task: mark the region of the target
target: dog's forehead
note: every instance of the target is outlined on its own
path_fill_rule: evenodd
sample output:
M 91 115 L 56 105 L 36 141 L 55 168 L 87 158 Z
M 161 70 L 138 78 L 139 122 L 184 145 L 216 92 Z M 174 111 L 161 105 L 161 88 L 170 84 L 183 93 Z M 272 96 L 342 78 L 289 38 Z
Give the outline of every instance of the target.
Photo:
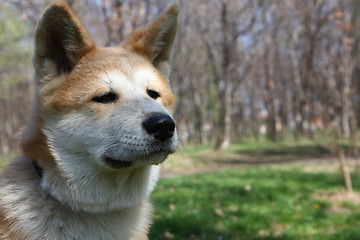
M 124 84 L 128 84 L 140 86 L 146 86 L 155 81 L 166 81 L 163 77 L 148 60 L 136 54 L 121 48 L 101 48 L 91 57 L 83 62 L 86 68 L 91 68 L 96 76 L 96 80 L 99 79 L 105 84 L 115 90 L 120 90 L 125 88 Z
M 142 66 L 134 67 L 133 66 L 133 70 L 129 73 L 122 70 L 124 69 L 118 69 L 116 68 L 100 73 L 99 78 L 103 83 L 107 85 L 110 89 L 119 92 L 123 92 L 124 90 L 131 91 L 136 89 L 134 88 L 139 88 L 143 89 L 148 87 L 151 83 L 159 79 L 159 75 L 155 73 L 152 69 Z

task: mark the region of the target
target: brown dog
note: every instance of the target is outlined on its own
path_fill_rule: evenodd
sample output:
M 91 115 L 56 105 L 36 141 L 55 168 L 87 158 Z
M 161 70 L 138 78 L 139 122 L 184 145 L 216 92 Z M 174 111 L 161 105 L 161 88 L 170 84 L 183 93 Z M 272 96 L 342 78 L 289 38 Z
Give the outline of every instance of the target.
M 176 31 L 177 21 L 177 6 L 172 7 L 146 26 L 133 32 L 121 45 L 107 48 L 95 46 L 79 21 L 63 1 L 54 1 L 43 14 L 36 30 L 34 63 L 36 87 L 36 100 L 28 126 L 24 134 L 22 145 L 23 154 L 12 161 L 4 168 L 0 176 L 0 239 L 7 240 L 38 239 L 101 239 L 105 240 L 118 239 L 146 239 L 150 221 L 151 206 L 146 199 L 153 189 L 159 174 L 159 165 L 171 153 L 176 150 L 178 141 L 175 125 L 170 115 L 174 104 L 174 98 L 168 84 L 169 66 L 169 59 Z

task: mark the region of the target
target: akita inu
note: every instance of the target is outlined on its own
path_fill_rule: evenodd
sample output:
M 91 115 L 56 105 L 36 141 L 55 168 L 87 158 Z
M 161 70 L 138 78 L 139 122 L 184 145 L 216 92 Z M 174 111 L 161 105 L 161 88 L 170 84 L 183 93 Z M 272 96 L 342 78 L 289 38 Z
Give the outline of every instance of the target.
M 0 176 L 0 239 L 6 240 L 45 239 L 87 240 L 136 239 L 146 239 L 152 210 L 147 198 L 153 189 L 159 174 L 159 164 L 163 162 L 168 155 L 176 150 L 178 142 L 176 127 L 170 115 L 174 105 L 174 98 L 168 83 L 170 55 L 176 32 L 178 10 L 176 6 L 171 7 L 152 22 L 129 35 L 121 45 L 107 48 L 95 46 L 80 22 L 63 1 L 54 1 L 44 12 L 36 29 L 34 62 L 36 87 L 35 103 L 29 123 L 22 140 L 23 154 L 12 161 L 4 168 Z

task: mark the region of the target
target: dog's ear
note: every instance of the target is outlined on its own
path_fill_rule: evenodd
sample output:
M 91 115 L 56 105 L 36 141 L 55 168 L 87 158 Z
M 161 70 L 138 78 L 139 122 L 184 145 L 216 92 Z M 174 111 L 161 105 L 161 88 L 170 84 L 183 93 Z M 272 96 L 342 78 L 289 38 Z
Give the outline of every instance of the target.
M 167 78 L 170 70 L 169 66 L 170 56 L 177 29 L 177 24 L 178 8 L 175 4 L 166 11 L 161 14 L 154 20 L 148 24 L 143 27 L 136 30 L 127 37 L 124 42 L 123 45 L 125 48 L 147 57 L 160 72 Z
M 56 0 L 47 7 L 40 20 L 37 27 L 35 37 L 35 46 L 34 65 L 36 72 L 39 77 L 42 77 L 48 74 L 59 74 L 71 72 L 78 61 L 95 46 L 91 40 L 90 40 L 87 32 L 73 12 L 70 9 L 64 1 Z

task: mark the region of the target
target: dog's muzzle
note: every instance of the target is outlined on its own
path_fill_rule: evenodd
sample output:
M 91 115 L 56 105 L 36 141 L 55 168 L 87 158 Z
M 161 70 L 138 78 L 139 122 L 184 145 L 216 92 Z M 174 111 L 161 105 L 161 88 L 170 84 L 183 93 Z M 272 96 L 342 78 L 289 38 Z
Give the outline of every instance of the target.
M 156 165 L 162 163 L 167 157 L 167 156 L 175 151 L 177 147 L 176 128 L 174 121 L 169 115 L 159 112 L 152 112 L 146 116 L 141 125 L 140 129 L 128 130 L 125 140 L 110 144 L 111 147 L 107 148 L 102 157 L 104 163 L 112 169 L 122 169 L 129 168 L 141 165 Z

